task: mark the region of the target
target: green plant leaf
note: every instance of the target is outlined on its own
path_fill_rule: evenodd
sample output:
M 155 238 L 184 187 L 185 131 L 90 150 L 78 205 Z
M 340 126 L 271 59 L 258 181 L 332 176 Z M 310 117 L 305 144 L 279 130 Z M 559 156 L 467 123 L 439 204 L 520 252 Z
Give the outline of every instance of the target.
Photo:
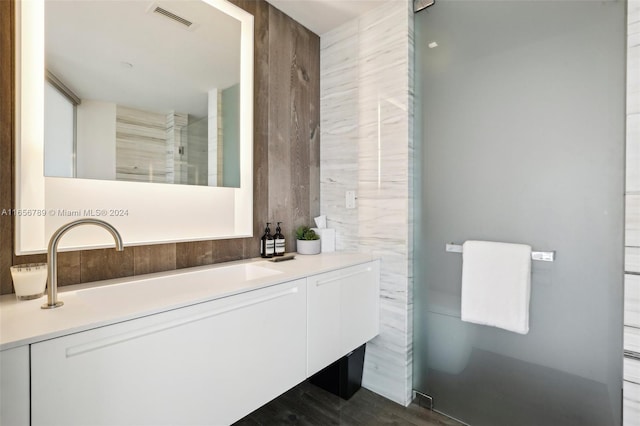
M 318 234 L 315 233 L 310 227 L 306 226 L 302 226 L 298 227 L 296 231 L 296 238 L 299 240 L 317 240 L 320 238 Z

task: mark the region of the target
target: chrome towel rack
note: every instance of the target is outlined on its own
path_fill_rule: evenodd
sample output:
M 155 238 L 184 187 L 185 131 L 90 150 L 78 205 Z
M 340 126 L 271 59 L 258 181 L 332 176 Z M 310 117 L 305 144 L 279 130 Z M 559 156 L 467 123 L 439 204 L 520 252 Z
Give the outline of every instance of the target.
M 555 251 L 532 251 L 531 256 L 532 260 L 550 262 L 555 262 Z M 445 248 L 446 252 L 457 253 L 462 253 L 464 247 L 460 244 L 448 243 Z

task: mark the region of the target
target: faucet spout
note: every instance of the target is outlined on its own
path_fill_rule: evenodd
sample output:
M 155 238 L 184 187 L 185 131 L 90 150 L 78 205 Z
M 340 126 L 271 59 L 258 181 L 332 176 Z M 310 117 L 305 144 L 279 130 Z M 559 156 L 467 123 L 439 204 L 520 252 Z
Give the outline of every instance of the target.
M 47 254 L 48 271 L 47 278 L 47 303 L 41 306 L 42 309 L 52 309 L 62 306 L 63 302 L 57 299 L 57 256 L 58 244 L 61 238 L 66 232 L 75 227 L 82 225 L 97 225 L 107 230 L 113 236 L 115 243 L 115 247 L 117 251 L 123 251 L 124 247 L 122 238 L 118 231 L 110 224 L 104 221 L 96 219 L 85 218 L 74 221 L 64 225 L 54 232 L 49 242 Z

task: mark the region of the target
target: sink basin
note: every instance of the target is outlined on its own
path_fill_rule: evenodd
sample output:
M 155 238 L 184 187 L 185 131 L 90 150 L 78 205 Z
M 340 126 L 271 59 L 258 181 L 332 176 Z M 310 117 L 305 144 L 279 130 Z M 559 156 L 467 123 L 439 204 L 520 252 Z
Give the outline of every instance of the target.
M 253 281 L 281 274 L 281 272 L 253 263 L 242 263 L 233 265 L 171 273 L 163 276 L 136 277 L 126 282 L 84 289 L 75 291 L 77 297 L 87 303 L 97 306 L 108 304 L 113 305 L 133 304 L 140 305 L 152 301 L 157 302 L 159 298 L 165 298 L 171 301 L 179 302 L 185 299 L 200 295 L 205 296 L 212 293 L 221 294 L 228 292 L 232 289 L 242 288 L 243 282 L 249 285 Z M 64 292 L 60 297 L 64 299 Z

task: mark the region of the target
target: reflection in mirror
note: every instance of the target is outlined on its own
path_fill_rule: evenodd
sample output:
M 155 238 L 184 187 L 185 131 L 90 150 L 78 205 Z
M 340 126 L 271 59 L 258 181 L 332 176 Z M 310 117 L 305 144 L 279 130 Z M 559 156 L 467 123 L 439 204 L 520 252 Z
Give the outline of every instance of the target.
M 235 187 L 240 187 L 240 45 L 241 25 L 239 21 L 199 0 L 148 1 L 140 0 L 119 1 L 45 0 L 45 59 L 46 71 L 45 94 L 45 176 Z

